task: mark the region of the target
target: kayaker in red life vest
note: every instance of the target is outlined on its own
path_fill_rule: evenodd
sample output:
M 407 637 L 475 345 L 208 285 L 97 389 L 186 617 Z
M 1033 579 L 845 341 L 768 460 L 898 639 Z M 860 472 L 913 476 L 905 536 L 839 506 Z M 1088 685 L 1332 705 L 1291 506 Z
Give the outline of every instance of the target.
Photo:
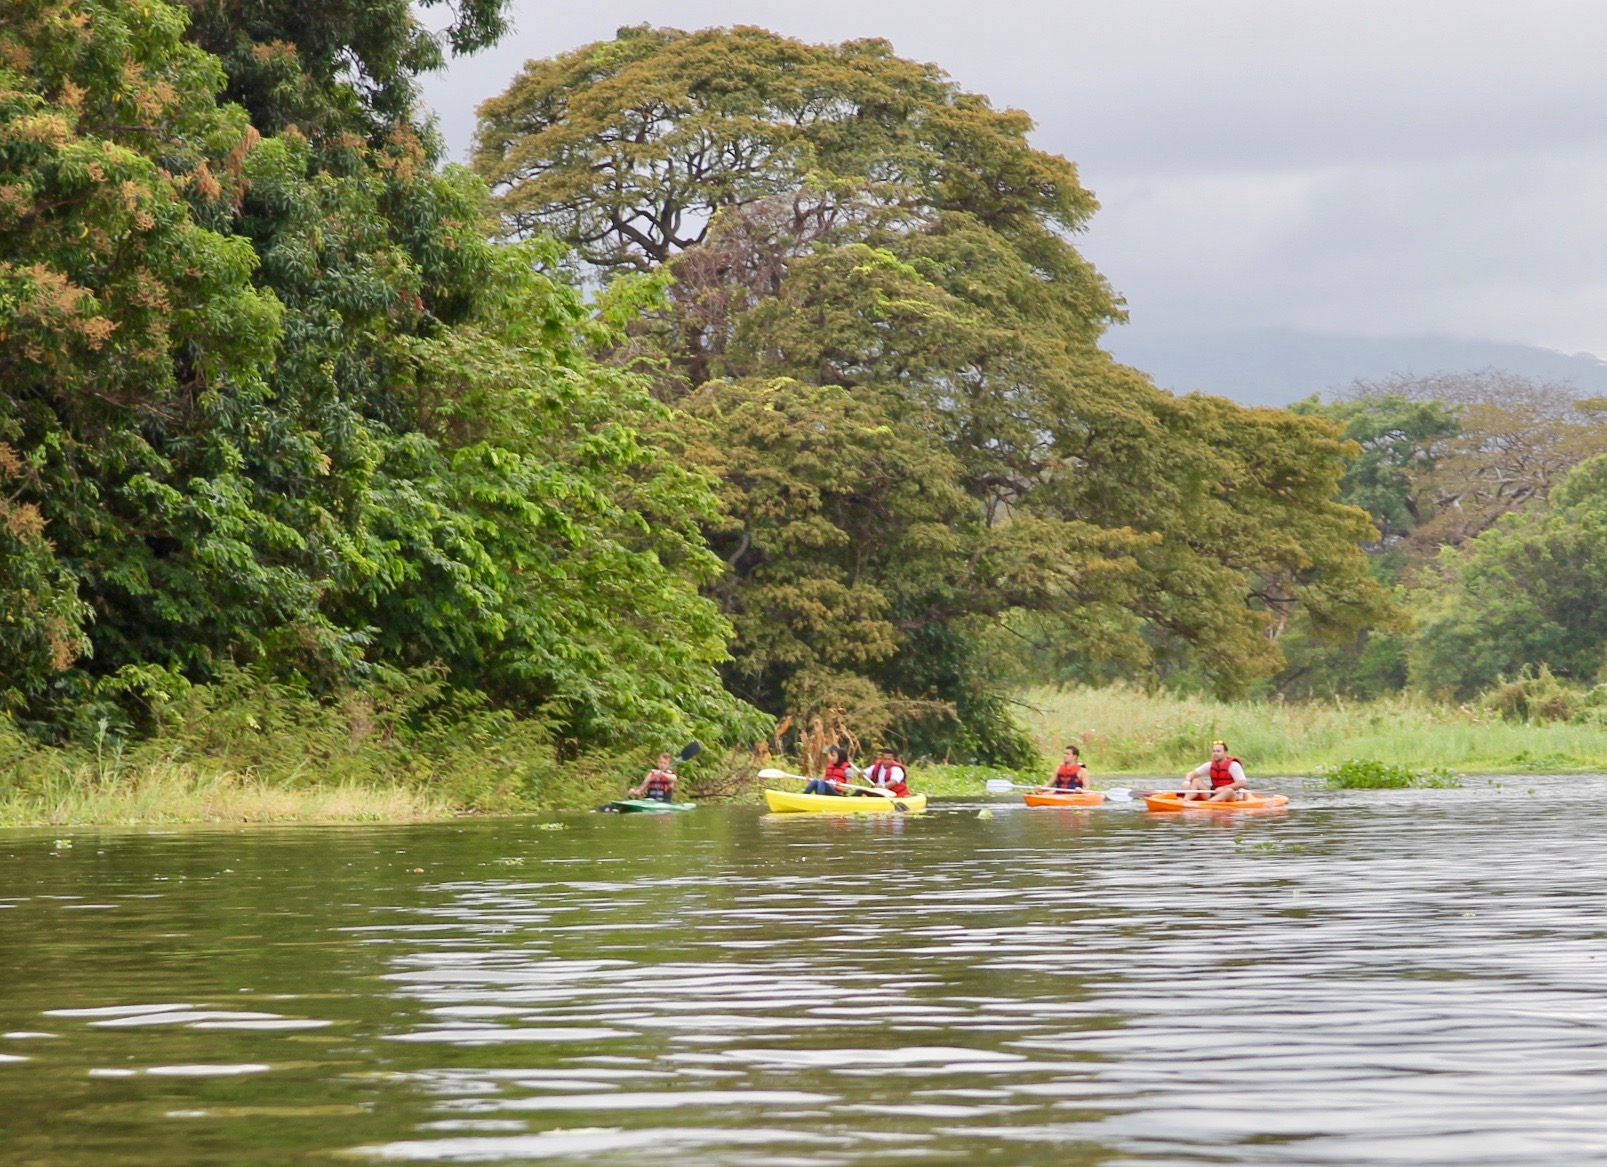
M 1188 773 L 1185 777 L 1188 790 L 1183 797 L 1191 799 L 1205 798 L 1211 801 L 1230 801 L 1242 798 L 1247 788 L 1247 778 L 1240 759 L 1230 755 L 1225 741 L 1213 741 L 1211 760 Z M 1210 795 L 1203 795 L 1208 789 Z
M 804 793 L 833 796 L 847 794 L 852 769 L 847 748 L 834 744 L 828 748 L 828 760 L 823 777 L 811 779 L 805 788 Z
M 861 773 L 872 785 L 888 790 L 897 797 L 906 797 L 911 793 L 907 783 L 907 771 L 903 764 L 896 759 L 896 751 L 890 748 L 884 748 L 879 751 L 878 760 Z
M 1064 760 L 1056 770 L 1053 780 L 1045 789 L 1058 790 L 1079 790 L 1086 789 L 1087 770 L 1080 760 L 1080 750 L 1076 745 L 1066 746 Z
M 628 792 L 630 798 L 643 798 L 668 803 L 673 801 L 673 790 L 678 777 L 672 769 L 673 759 L 667 751 L 659 756 L 656 768 L 649 773 L 642 783 Z

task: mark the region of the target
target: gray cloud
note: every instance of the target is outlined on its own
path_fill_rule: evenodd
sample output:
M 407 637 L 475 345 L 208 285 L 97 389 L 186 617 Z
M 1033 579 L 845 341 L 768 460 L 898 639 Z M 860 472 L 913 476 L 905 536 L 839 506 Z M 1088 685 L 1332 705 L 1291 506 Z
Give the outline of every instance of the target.
M 1607 38 L 1607 5 L 1557 0 L 1514 5 L 1508 0 L 1212 0 L 1119 0 L 975 4 L 825 0 L 805 6 L 765 0 L 600 0 L 581 11 L 518 0 L 518 30 L 507 43 L 429 80 L 425 90 L 456 157 L 466 154 L 476 103 L 504 89 L 520 65 L 643 22 L 689 28 L 750 22 L 816 41 L 886 36 L 903 55 L 938 62 L 964 86 L 1036 117 L 1038 145 L 1073 158 L 1105 207 L 1082 242 L 1087 253 L 1127 297 L 1136 321 L 1191 330 L 1280 327 L 1381 336 L 1435 333 L 1607 353 L 1607 229 L 1600 192 L 1607 173 L 1607 77 L 1598 60 Z

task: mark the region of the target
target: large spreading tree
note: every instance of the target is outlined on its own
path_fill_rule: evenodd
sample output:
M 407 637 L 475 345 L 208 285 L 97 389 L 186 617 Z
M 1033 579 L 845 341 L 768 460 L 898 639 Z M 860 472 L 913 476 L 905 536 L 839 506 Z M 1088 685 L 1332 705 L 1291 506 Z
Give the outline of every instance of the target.
M 999 758 L 1019 753 L 981 657 L 985 633 L 1015 612 L 1040 613 L 1065 641 L 1140 665 L 1186 658 L 1230 692 L 1279 667 L 1278 636 L 1298 612 L 1324 634 L 1341 635 L 1387 614 L 1358 545 L 1373 533 L 1363 512 L 1334 501 L 1347 449 L 1331 422 L 1163 392 L 1097 347 L 1102 330 L 1122 317 L 1119 299 L 1071 243 L 1097 207 L 1069 161 L 1031 147 L 1029 117 L 962 90 L 936 68 L 898 58 L 884 40 L 813 46 L 750 27 L 691 34 L 643 27 L 526 67 L 505 94 L 483 105 L 476 158 L 511 236 L 553 234 L 569 245 L 585 277 L 618 287 L 646 277 L 670 284 L 662 305 L 646 311 L 615 359 L 652 368 L 690 454 L 722 475 L 726 510 L 705 531 L 727 570 L 712 588 L 739 629 L 728 680 L 735 691 L 775 713 L 807 714 L 851 702 L 909 710 L 901 729 L 920 749 Z

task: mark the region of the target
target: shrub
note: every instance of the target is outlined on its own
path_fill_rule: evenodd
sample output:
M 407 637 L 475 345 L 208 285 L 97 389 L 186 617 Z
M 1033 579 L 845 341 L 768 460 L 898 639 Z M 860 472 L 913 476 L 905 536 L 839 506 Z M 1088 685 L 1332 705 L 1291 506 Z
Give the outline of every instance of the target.
M 1460 779 L 1444 768 L 1418 769 L 1367 759 L 1349 759 L 1331 767 L 1325 768 L 1319 772 L 1330 789 L 1366 789 L 1455 788 L 1461 786 Z
M 1507 720 L 1540 723 L 1574 721 L 1592 705 L 1592 693 L 1581 685 L 1556 677 L 1543 662 L 1538 667 L 1526 666 L 1513 678 L 1503 678 L 1478 697 L 1477 704 L 1484 710 L 1495 713 Z

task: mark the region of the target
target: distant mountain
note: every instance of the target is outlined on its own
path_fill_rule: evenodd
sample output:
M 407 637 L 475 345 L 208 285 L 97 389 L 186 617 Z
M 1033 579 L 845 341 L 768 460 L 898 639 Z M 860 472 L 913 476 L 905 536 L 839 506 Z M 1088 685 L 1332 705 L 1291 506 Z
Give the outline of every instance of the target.
M 1398 373 L 1424 374 L 1494 369 L 1554 382 L 1571 382 L 1583 396 L 1607 395 L 1607 362 L 1587 353 L 1569 354 L 1533 346 L 1429 336 L 1383 338 L 1274 329 L 1189 333 L 1127 325 L 1111 330 L 1103 346 L 1121 361 L 1149 373 L 1158 384 L 1180 393 L 1197 390 L 1254 405 L 1285 405 L 1315 393 Z

